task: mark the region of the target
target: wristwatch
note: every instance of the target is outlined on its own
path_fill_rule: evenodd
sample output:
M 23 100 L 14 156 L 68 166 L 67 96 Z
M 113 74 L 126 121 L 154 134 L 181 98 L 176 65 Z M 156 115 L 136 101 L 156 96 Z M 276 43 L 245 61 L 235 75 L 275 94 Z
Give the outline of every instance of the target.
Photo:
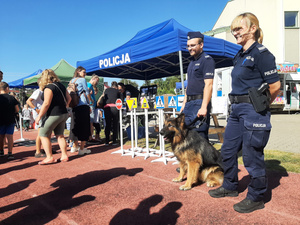
M 36 107 L 33 109 L 36 110 L 38 108 Z

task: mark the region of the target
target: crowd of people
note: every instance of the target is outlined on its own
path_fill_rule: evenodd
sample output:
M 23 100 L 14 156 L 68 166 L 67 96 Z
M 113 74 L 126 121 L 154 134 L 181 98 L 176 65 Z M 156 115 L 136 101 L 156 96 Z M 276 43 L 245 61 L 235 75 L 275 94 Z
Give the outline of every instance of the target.
M 78 67 L 75 71 L 74 75 L 70 82 L 75 84 L 79 101 L 77 105 L 71 108 L 69 105 L 71 97 L 66 87 L 60 81 L 60 80 L 53 70 L 47 69 L 42 72 L 41 76 L 37 81 L 39 88 L 35 90 L 27 100 L 23 107 L 15 96 L 8 95 L 9 91 L 9 85 L 5 82 L 1 82 L 0 91 L 0 101 L 7 98 L 7 104 L 16 105 L 16 109 L 2 110 L 1 118 L 5 118 L 10 115 L 9 119 L 5 121 L 0 121 L 0 127 L 9 123 L 10 127 L 4 127 L 0 134 L 5 133 L 0 140 L 0 148 L 4 143 L 6 139 L 8 143 L 8 159 L 13 159 L 12 151 L 13 143 L 12 137 L 15 127 L 18 123 L 16 116 L 20 113 L 24 131 L 28 131 L 33 128 L 38 130 L 36 140 L 36 151 L 33 157 L 40 158 L 45 158 L 38 164 L 45 165 L 59 162 L 68 162 L 67 147 L 67 143 L 64 134 L 67 119 L 71 118 L 70 131 L 68 141 L 71 148 L 69 152 L 73 153 L 78 152 L 78 155 L 91 154 L 90 150 L 86 148 L 87 142 L 103 143 L 100 137 L 101 126 L 99 122 L 103 122 L 105 129 L 105 145 L 108 146 L 112 137 L 112 145 L 118 145 L 117 141 L 119 121 L 119 115 L 114 104 L 117 98 L 125 99 L 125 85 L 122 83 L 112 82 L 111 87 L 104 91 L 100 98 L 96 99 L 98 91 L 97 85 L 100 79 L 97 75 L 93 75 L 88 83 L 85 78 L 86 70 L 82 67 Z M 52 132 L 57 139 L 61 152 L 61 158 L 58 160 L 53 157 L 54 150 L 52 150 L 51 138 Z M 0 156 L 4 156 L 4 146 L 0 150 Z M 3 75 L 2 70 L 0 74 L 2 81 Z M 130 96 L 130 92 L 127 92 L 127 96 Z M 18 125 L 17 129 L 21 128 Z
M 238 196 L 238 169 L 237 154 L 243 148 L 243 158 L 244 164 L 250 176 L 250 181 L 246 198 L 233 206 L 236 211 L 242 213 L 247 213 L 264 208 L 263 196 L 267 189 L 267 180 L 264 159 L 264 148 L 267 143 L 271 130 L 269 105 L 275 98 L 280 88 L 280 84 L 274 57 L 266 47 L 262 45 L 263 34 L 256 16 L 251 13 L 243 13 L 236 17 L 231 24 L 231 31 L 238 44 L 242 47 L 233 60 L 234 68 L 232 72 L 232 89 L 229 97 L 231 104 L 231 111 L 226 128 L 221 152 L 224 172 L 224 182 L 219 188 L 209 191 L 209 195 L 214 198 L 233 197 Z M 99 140 L 100 129 L 96 122 L 99 115 L 99 108 L 103 108 L 106 122 L 105 131 L 105 145 L 109 145 L 112 132 L 112 145 L 117 145 L 117 139 L 119 122 L 118 113 L 115 103 L 118 98 L 124 99 L 131 96 L 125 91 L 123 83 L 112 82 L 111 87 L 106 89 L 98 100 L 95 97 L 96 85 L 99 81 L 99 77 L 94 75 L 88 85 L 85 79 L 86 71 L 83 67 L 78 67 L 70 83 L 75 83 L 77 87 L 77 94 L 79 98 L 78 104 L 68 113 L 67 109 L 71 100 L 71 96 L 52 70 L 44 70 L 39 82 L 40 89 L 29 98 L 23 110 L 23 118 L 25 130 L 28 130 L 29 106 L 34 110 L 35 123 L 40 127 L 37 139 L 36 157 L 42 157 L 41 142 L 45 152 L 45 159 L 38 164 L 43 165 L 50 164 L 58 162 L 52 155 L 50 138 L 53 130 L 58 140 L 61 151 L 60 161 L 64 162 L 68 161 L 67 144 L 64 135 L 65 124 L 70 113 L 71 119 L 71 126 L 69 138 L 72 142 L 71 152 L 78 152 L 78 156 L 91 153 L 86 147 L 86 142 L 93 140 L 93 126 L 96 131 L 95 140 Z M 197 130 L 199 134 L 208 140 L 212 90 L 215 66 L 214 59 L 203 51 L 205 36 L 199 32 L 188 32 L 187 48 L 192 58 L 187 70 L 188 83 L 181 111 L 185 114 L 185 123 L 188 124 L 197 117 L 207 117 L 201 127 Z M 4 156 L 3 145 L 6 136 L 8 143 L 8 158 L 13 158 L 12 153 L 14 122 L 14 114 L 19 111 L 18 103 L 16 99 L 8 94 L 9 88 L 7 83 L 0 82 L 0 103 L 6 110 L 0 110 L 0 156 Z M 250 90 L 259 88 L 263 84 L 267 84 L 269 93 L 265 95 L 270 99 L 263 102 L 264 109 L 257 109 L 255 103 L 250 94 Z M 0 77 L 2 81 L 2 71 Z

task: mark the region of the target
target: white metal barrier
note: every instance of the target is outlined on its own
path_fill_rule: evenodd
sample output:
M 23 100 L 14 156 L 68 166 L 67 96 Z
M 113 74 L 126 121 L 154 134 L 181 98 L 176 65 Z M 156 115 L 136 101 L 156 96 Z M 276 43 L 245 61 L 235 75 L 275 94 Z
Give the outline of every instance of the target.
M 149 112 L 147 108 L 142 112 L 136 112 L 135 108 L 126 115 L 130 115 L 131 137 L 131 148 L 127 149 L 124 149 L 123 140 L 122 117 L 122 113 L 120 109 L 120 127 L 121 149 L 111 153 L 114 154 L 119 153 L 123 156 L 132 156 L 133 159 L 136 156 L 142 156 L 145 160 L 150 157 L 161 157 L 150 162 L 164 162 L 165 165 L 169 161 L 177 162 L 176 158 L 172 152 L 165 151 L 165 143 L 163 137 L 159 134 L 159 140 L 160 146 L 159 150 L 149 148 L 149 127 L 148 114 L 158 114 L 159 119 L 159 130 L 163 129 L 164 119 L 164 113 L 163 109 L 157 109 L 159 111 Z M 145 115 L 145 132 L 146 147 L 144 148 L 138 147 L 138 115 Z M 173 116 L 175 116 L 175 108 L 173 111 Z
M 23 118 L 21 113 L 19 113 L 19 124 L 20 130 L 21 138 L 14 141 L 14 143 L 26 141 L 30 140 L 28 139 L 23 138 L 23 132 L 22 127 L 23 129 L 22 122 L 22 118 Z

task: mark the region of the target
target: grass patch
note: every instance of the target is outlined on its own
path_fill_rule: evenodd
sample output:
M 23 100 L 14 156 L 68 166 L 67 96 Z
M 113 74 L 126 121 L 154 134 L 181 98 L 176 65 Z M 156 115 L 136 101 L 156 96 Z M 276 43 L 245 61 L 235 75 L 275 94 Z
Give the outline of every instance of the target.
M 265 153 L 266 162 L 267 168 L 272 168 L 277 171 L 285 171 L 289 172 L 300 173 L 300 154 L 294 153 L 283 152 L 274 150 L 266 150 Z
M 289 172 L 300 173 L 300 164 L 299 166 L 300 160 L 300 154 L 294 153 L 284 152 L 276 150 L 265 150 L 264 152 L 265 156 L 265 160 L 266 168 L 269 170 L 281 172 Z M 243 165 L 242 157 L 240 153 L 239 156 L 238 160 L 239 164 Z

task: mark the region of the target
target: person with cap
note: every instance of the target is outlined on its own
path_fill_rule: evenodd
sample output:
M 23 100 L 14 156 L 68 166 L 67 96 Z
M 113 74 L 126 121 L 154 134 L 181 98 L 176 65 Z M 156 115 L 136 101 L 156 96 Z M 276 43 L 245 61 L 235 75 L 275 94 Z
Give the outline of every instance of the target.
M 249 174 L 250 181 L 248 187 L 248 192 L 245 199 L 233 206 L 234 210 L 240 213 L 249 213 L 256 210 L 264 208 L 263 196 L 267 189 L 267 185 L 266 168 L 264 160 L 264 148 L 268 141 L 271 129 L 269 104 L 275 99 L 280 88 L 280 83 L 275 61 L 275 57 L 269 51 L 266 47 L 262 45 L 263 38 L 263 34 L 256 16 L 251 13 L 244 13 L 237 16 L 233 21 L 231 25 L 231 31 L 237 42 L 242 47 L 233 60 L 234 67 L 231 74 L 232 78 L 232 90 L 229 96 L 231 104 L 231 113 L 228 120 L 224 136 L 224 142 L 221 149 L 224 173 L 224 182 L 219 188 L 209 191 L 209 195 L 214 198 L 231 197 L 238 196 L 238 152 L 242 149 L 243 163 Z
M 198 128 L 193 128 L 203 137 L 208 141 L 208 132 L 210 124 L 210 116 L 212 91 L 215 66 L 215 62 L 212 57 L 203 52 L 204 43 L 204 35 L 200 32 L 188 32 L 187 39 L 187 48 L 189 52 L 192 57 L 191 61 L 188 66 L 187 73 L 187 86 L 182 107 L 180 111 L 185 114 L 185 124 L 190 124 L 197 117 L 203 117 L 203 121 L 202 125 Z M 198 120 L 194 125 L 196 126 L 202 122 Z M 180 172 L 179 166 L 175 171 Z
M 204 35 L 199 32 L 188 32 L 187 41 L 187 48 L 192 58 L 187 70 L 187 77 L 188 82 L 181 111 L 185 114 L 185 123 L 189 124 L 197 117 L 206 117 L 205 121 L 199 128 L 195 128 L 198 133 L 203 137 L 208 140 L 208 131 L 210 123 L 210 115 L 211 105 L 210 101 L 212 96 L 213 80 L 214 77 L 215 63 L 214 59 L 210 56 L 203 52 L 204 40 Z M 200 122 L 199 120 L 195 125 L 199 124 Z

